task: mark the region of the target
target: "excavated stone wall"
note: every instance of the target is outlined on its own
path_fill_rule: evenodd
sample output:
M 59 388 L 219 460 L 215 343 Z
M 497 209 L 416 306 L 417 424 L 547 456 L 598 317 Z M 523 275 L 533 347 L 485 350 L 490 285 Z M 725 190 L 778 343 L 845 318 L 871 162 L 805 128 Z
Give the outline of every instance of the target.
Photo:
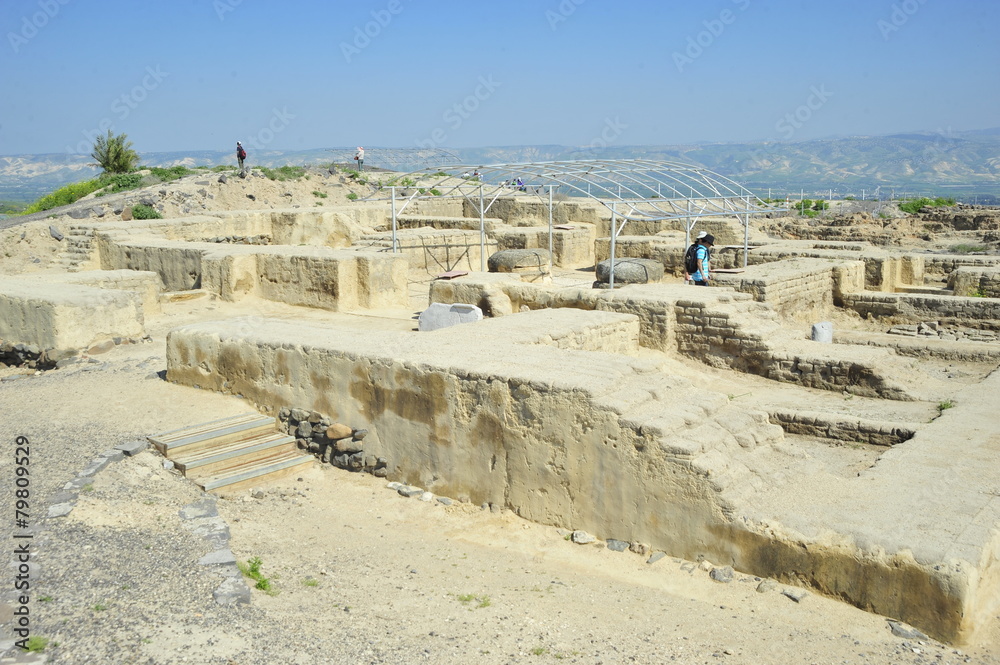
M 986 461 L 993 446 L 982 435 L 991 417 L 974 400 L 980 389 L 961 396 L 954 417 L 889 450 L 875 467 L 840 477 L 816 473 L 787 450 L 780 428 L 718 394 L 697 389 L 684 380 L 668 376 L 654 361 L 553 346 L 605 345 L 586 326 L 609 326 L 618 334 L 638 335 L 633 316 L 552 309 L 427 333 L 390 333 L 265 320 L 252 329 L 233 321 L 197 324 L 172 331 L 168 339 L 168 380 L 242 395 L 273 413 L 294 405 L 369 428 L 365 453 L 384 458 L 388 477 L 459 499 L 502 505 L 533 521 L 589 531 L 601 537 L 648 543 L 675 556 L 729 564 L 741 570 L 809 586 L 864 608 L 909 622 L 939 639 L 963 641 L 996 609 L 998 546 L 990 530 L 998 511 L 980 489 L 992 474 Z M 959 442 L 969 459 L 954 459 L 952 442 Z M 857 431 L 877 434 L 860 420 Z
M 949 286 L 958 296 L 971 296 L 991 298 L 1000 298 L 1000 267 L 982 268 L 960 267 L 949 275 Z
M 824 316 L 830 311 L 835 302 L 840 302 L 844 291 L 859 291 L 863 289 L 864 279 L 864 263 L 859 260 L 851 263 L 813 260 L 792 260 L 751 266 L 741 273 L 715 273 L 713 277 L 717 286 L 728 286 L 738 291 L 749 294 L 758 302 L 766 302 L 781 316 L 807 317 Z
M 865 292 L 844 295 L 844 306 L 853 310 L 863 317 L 871 317 L 885 320 L 890 323 L 919 323 L 927 321 L 936 321 L 952 325 L 961 325 L 992 330 L 1000 330 L 1000 299 L 921 295 L 917 294 L 885 294 Z
M 11 342 L 32 344 L 45 351 L 69 352 L 87 348 L 96 342 L 116 338 L 141 338 L 145 335 L 142 303 L 139 295 L 133 292 L 117 291 L 72 284 L 46 283 L 38 279 L 0 278 L 0 338 Z
M 556 265 L 567 268 L 581 268 L 595 265 L 594 254 L 595 226 L 588 224 L 574 223 L 572 229 L 554 229 L 552 233 L 553 260 Z M 548 249 L 549 233 L 547 228 L 501 228 L 495 230 L 493 235 L 500 250 L 513 249 Z

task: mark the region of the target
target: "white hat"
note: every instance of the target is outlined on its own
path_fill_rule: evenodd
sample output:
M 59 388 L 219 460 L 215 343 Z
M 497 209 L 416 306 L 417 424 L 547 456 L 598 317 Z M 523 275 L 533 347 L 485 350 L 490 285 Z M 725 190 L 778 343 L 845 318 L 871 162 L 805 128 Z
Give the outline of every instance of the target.
M 707 231 L 701 231 L 698 235 L 696 239 L 702 239 L 704 238 L 708 235 Z

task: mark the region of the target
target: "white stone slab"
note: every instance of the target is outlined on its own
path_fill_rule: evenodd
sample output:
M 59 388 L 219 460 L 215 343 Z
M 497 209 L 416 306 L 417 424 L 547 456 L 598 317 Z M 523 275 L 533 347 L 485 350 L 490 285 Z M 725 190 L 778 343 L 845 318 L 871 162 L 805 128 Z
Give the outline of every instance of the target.
M 483 320 L 483 312 L 478 306 L 458 303 L 454 304 L 433 303 L 419 315 L 419 331 L 430 331 L 470 322 Z

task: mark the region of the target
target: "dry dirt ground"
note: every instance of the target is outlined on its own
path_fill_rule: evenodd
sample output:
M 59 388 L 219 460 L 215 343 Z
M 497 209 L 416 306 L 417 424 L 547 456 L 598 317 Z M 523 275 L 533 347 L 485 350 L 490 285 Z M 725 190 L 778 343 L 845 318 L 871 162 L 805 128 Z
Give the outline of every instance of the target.
M 811 593 L 797 603 L 782 593 L 784 585 L 759 593 L 760 579 L 738 573 L 731 583 L 715 582 L 699 564 L 666 557 L 650 565 L 644 555 L 612 552 L 601 543 L 580 546 L 564 539 L 567 532 L 473 506 L 406 499 L 386 487 L 386 481 L 321 465 L 276 484 L 222 498 L 217 505 L 231 532 L 230 548 L 241 562 L 259 556 L 273 592 L 254 590 L 250 606 L 220 607 L 211 596 L 223 577 L 197 560 L 216 548 L 186 527 L 178 511 L 206 496 L 150 452 L 112 464 L 83 488 L 69 516 L 39 521 L 56 493 L 99 452 L 141 436 L 251 410 L 240 400 L 161 381 L 166 331 L 185 322 L 235 316 L 301 316 L 300 310 L 263 301 L 232 304 L 203 300 L 166 305 L 164 313 L 147 321 L 154 343 L 122 347 L 60 370 L 29 376 L 7 368 L 0 376 L 0 427 L 11 446 L 0 460 L 0 499 L 14 505 L 13 437 L 24 436 L 31 442 L 32 520 L 40 523 L 32 585 L 32 632 L 52 640 L 43 655 L 52 663 L 187 663 L 231 665 L 266 663 L 825 663 L 996 663 L 999 643 L 995 625 L 981 643 L 958 650 L 932 641 L 894 637 L 885 619 Z M 359 326 L 412 329 L 412 312 L 399 311 L 354 317 Z M 8 516 L 3 540 L 8 552 L 14 547 L 12 517 Z M 316 311 L 308 318 L 353 317 Z M 10 619 L 10 607 L 0 607 L 0 620 Z M 420 308 L 420 288 L 414 289 L 414 305 Z

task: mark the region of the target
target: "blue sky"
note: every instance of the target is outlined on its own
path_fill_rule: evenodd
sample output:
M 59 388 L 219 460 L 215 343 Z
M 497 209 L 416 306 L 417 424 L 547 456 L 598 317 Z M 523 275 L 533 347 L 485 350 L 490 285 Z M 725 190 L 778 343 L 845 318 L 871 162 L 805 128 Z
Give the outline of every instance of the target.
M 554 0 L 493 2 L 408 0 L 305 1 L 221 0 L 6 0 L 0 6 L 0 154 L 88 152 L 94 135 L 108 128 L 127 133 L 138 151 L 228 150 L 238 138 L 254 147 L 290 150 L 352 145 L 465 147 L 524 144 L 560 144 L 570 146 L 675 144 L 705 141 L 793 140 L 915 131 L 957 131 L 1000 126 L 1000 90 L 998 86 L 1000 4 L 990 0 L 756 0 L 666 1 Z

